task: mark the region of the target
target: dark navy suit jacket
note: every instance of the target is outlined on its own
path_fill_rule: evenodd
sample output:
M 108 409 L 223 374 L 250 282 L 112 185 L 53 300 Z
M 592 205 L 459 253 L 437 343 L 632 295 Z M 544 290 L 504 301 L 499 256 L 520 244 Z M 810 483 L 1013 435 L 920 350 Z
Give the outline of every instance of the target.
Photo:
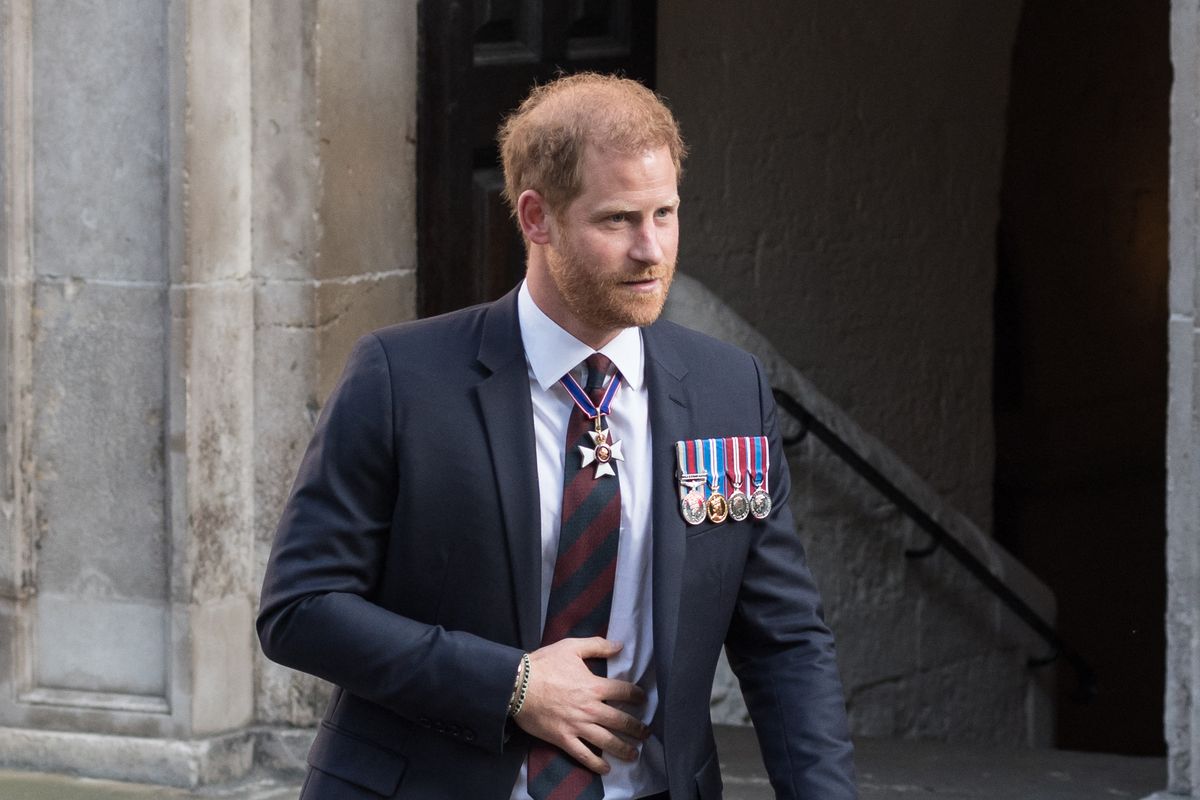
M 529 737 L 506 720 L 506 707 L 521 654 L 540 645 L 540 530 L 531 399 L 514 292 L 492 304 L 381 330 L 360 340 L 319 421 L 279 525 L 263 586 L 258 632 L 267 657 L 337 685 L 311 752 L 303 798 L 394 798 L 505 800 L 528 749 Z M 809 800 L 854 798 L 852 758 L 833 646 L 788 506 L 789 479 L 768 382 L 758 359 L 725 344 L 662 320 L 643 329 L 653 454 L 653 626 L 660 706 L 652 726 L 663 741 L 673 800 L 720 798 L 721 780 L 709 715 L 709 696 L 720 649 L 725 646 L 752 716 L 776 796 Z M 768 435 L 774 511 L 768 519 L 688 527 L 679 512 L 673 444 L 677 439 Z

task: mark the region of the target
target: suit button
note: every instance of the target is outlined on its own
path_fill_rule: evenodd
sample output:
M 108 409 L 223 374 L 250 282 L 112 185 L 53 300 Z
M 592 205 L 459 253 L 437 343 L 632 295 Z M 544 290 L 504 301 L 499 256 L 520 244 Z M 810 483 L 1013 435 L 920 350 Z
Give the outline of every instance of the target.
M 445 733 L 445 725 L 440 721 L 435 721 L 433 725 L 435 732 L 441 733 Z
M 427 728 L 432 728 L 432 723 L 430 719 L 425 717 L 420 717 L 417 721 L 420 726 Z
M 446 726 L 446 730 L 449 735 L 453 737 L 457 738 L 461 736 L 461 728 L 456 724 L 451 723 Z
M 475 737 L 475 733 L 469 728 L 464 728 L 462 734 L 464 739 L 469 742 L 474 741 Z

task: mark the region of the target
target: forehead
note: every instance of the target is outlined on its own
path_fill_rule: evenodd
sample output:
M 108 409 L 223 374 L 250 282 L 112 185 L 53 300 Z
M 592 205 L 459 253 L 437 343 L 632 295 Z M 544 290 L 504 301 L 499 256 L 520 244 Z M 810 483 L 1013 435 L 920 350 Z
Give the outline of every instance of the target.
M 665 145 L 630 153 L 601 148 L 589 144 L 585 149 L 580 165 L 582 191 L 578 199 L 588 204 L 615 200 L 665 202 L 673 200 L 677 190 L 677 172 L 669 150 Z

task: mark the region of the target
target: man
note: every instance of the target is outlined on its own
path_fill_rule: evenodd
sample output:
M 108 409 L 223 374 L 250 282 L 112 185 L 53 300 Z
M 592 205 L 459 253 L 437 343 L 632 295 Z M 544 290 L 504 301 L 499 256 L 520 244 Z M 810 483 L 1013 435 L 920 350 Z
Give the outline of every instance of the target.
M 741 682 L 777 796 L 826 800 L 854 797 L 850 746 L 832 643 L 788 508 L 789 481 L 768 384 L 758 361 L 739 350 L 657 319 L 673 276 L 678 240 L 678 178 L 684 150 L 674 118 L 653 93 L 633 81 L 586 73 L 538 87 L 505 124 L 500 136 L 508 199 L 527 246 L 524 284 L 496 303 L 379 331 L 360 340 L 321 417 L 281 521 L 265 580 L 258 628 L 265 653 L 272 659 L 332 681 L 337 687 L 311 751 L 303 798 L 719 798 L 722 786 L 707 706 L 716 662 L 723 645 Z

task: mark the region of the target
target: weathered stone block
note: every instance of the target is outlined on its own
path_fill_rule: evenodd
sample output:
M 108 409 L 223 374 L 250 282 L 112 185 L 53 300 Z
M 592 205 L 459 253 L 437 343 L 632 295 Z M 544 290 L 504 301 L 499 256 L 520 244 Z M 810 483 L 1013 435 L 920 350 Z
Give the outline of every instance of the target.
M 35 268 L 39 274 L 158 282 L 163 279 L 165 229 L 167 106 L 166 4 L 152 0 L 117 3 L 33 4 L 33 127 L 33 222 Z
M 897 696 L 898 682 L 890 681 L 884 683 L 862 687 L 847 696 L 847 710 L 850 727 L 855 737 L 891 737 L 898 734 L 896 710 L 902 703 Z
M 249 282 L 193 286 L 184 291 L 186 311 L 186 488 L 187 528 L 185 565 L 176 594 L 191 605 L 232 596 L 248 596 L 257 585 L 252 575 L 254 438 L 253 433 L 254 391 L 253 292 Z
M 0 766 L 68 773 L 189 788 L 229 781 L 245 776 L 253 766 L 255 738 L 250 731 L 205 739 L 180 740 L 13 728 L 0 728 Z
M 16 596 L 19 579 L 16 547 L 16 532 L 19 528 L 14 503 L 15 478 L 20 459 L 14 459 L 8 445 L 11 425 L 18 424 L 13 414 L 12 399 L 12 388 L 15 377 L 10 359 L 10 349 L 6 346 L 0 346 L 0 374 L 3 378 L 4 391 L 0 393 L 0 506 L 6 510 L 0 515 L 0 598 L 12 598 Z M 11 295 L 7 284 L 0 279 L 0 309 L 4 310 L 4 318 L 11 321 L 11 312 L 8 305 Z M 5 254 L 0 254 L 0 275 L 6 260 Z M 0 235 L 7 232 L 0 220 Z M 4 48 L 0 43 L 0 60 Z
M 968 660 L 945 665 L 916 674 L 912 680 L 913 692 L 913 716 L 905 735 L 923 738 L 952 739 L 961 742 L 1005 742 L 1016 744 L 1026 742 L 1023 715 L 1013 713 L 1013 709 L 1024 709 L 1026 687 L 1025 674 L 1019 657 L 1010 652 L 993 651 Z
M 251 146 L 250 4 L 233 0 L 214 0 L 186 5 L 189 49 L 187 65 L 188 143 L 186 150 L 186 198 L 188 213 L 186 229 L 187 275 L 182 279 L 194 283 L 249 277 L 251 266 Z
M 317 272 L 320 278 L 342 277 L 414 268 L 416 258 L 416 81 L 397 78 L 417 75 L 416 3 L 321 3 L 318 7 L 318 46 L 322 52 L 337 52 L 341 57 L 318 60 L 321 183 L 319 264 Z
M 861 690 L 911 674 L 918 668 L 919 648 L 922 632 L 916 610 L 916 600 L 882 606 L 843 608 L 832 626 L 837 639 L 839 668 L 848 696 L 856 697 Z
M 253 637 L 253 615 L 249 597 L 241 596 L 210 602 L 191 608 L 191 731 L 199 736 L 237 729 L 253 721 L 254 703 L 253 650 L 258 646 Z
M 316 326 L 318 330 L 317 346 L 319 367 L 317 390 L 321 404 L 327 398 L 341 374 L 347 357 L 358 338 L 376 328 L 414 318 L 416 302 L 416 279 L 414 270 L 376 275 L 369 275 L 354 279 L 322 282 L 316 290 Z
M 256 540 L 269 546 L 275 526 L 313 427 L 319 408 L 316 395 L 316 365 L 315 290 L 309 282 L 267 282 L 256 289 L 255 352 L 255 433 L 257 440 L 255 459 L 255 519 Z M 262 559 L 254 574 L 259 575 L 266 563 Z
M 167 543 L 164 533 L 164 429 L 165 292 L 160 288 L 99 285 L 72 280 L 65 283 L 42 284 L 36 288 L 33 392 L 36 402 L 31 463 L 24 478 L 35 484 L 37 530 L 28 532 L 37 550 L 38 591 L 84 598 L 164 601 L 167 594 Z
M 100 599 L 94 596 L 40 593 L 35 600 L 36 687 L 92 692 L 104 692 L 165 697 L 167 678 L 167 610 L 165 602 L 150 603 L 116 599 Z
M 307 727 L 316 726 L 322 718 L 332 691 L 331 685 L 313 676 L 297 672 L 269 661 L 258 651 L 256 661 L 256 667 L 258 679 L 256 720 L 262 724 Z
M 995 598 L 979 584 L 975 578 L 946 553 L 942 552 L 911 564 L 907 571 L 910 594 L 916 601 L 920 632 L 920 666 L 926 669 L 951 662 L 964 660 L 990 651 L 997 646 L 995 630 L 997 608 Z
M 253 146 L 253 268 L 256 276 L 267 278 L 311 279 L 319 228 L 314 223 L 318 200 L 320 165 L 316 157 L 318 144 L 316 96 L 316 0 L 272 0 L 252 4 Z
M 266 279 L 254 287 L 255 307 L 255 331 L 310 329 L 315 328 L 316 299 L 317 283 L 310 280 L 294 280 Z M 282 356 L 273 360 L 286 361 L 286 357 Z

